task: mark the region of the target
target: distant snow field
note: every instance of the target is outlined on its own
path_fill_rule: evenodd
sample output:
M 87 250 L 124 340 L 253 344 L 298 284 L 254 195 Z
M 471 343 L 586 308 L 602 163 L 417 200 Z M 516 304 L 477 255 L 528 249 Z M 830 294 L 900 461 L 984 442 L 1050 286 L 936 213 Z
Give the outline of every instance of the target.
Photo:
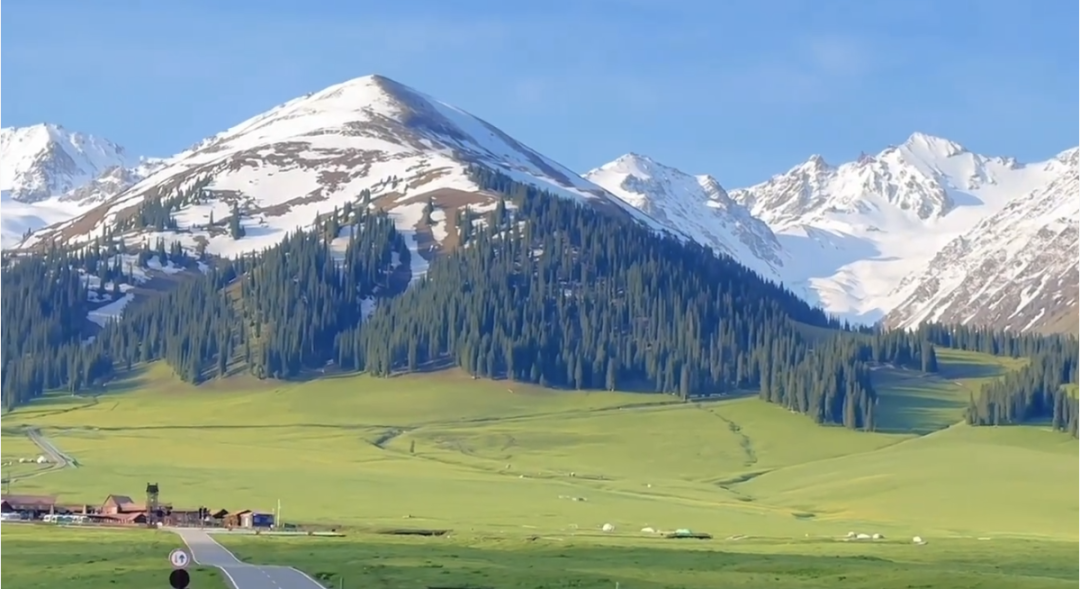
M 0 248 L 5 249 L 13 247 L 19 243 L 28 232 L 32 232 L 52 224 L 67 220 L 75 217 L 86 209 L 75 204 L 62 202 L 55 198 L 32 203 L 25 203 L 13 200 L 8 192 L 4 191 L 0 197 Z

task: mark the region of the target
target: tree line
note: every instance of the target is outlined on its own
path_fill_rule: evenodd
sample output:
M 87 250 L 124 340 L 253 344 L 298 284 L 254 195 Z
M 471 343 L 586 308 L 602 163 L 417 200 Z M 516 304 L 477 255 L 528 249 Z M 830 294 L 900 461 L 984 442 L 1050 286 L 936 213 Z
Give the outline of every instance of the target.
M 1078 381 L 1080 343 L 1072 335 L 1045 335 L 1030 333 L 1011 333 L 982 327 L 934 325 L 919 326 L 918 331 L 923 337 L 940 345 L 958 349 L 1016 358 L 1027 358 L 1027 362 L 1021 367 L 983 385 L 978 393 L 971 396 L 966 413 L 968 423 L 974 425 L 1004 425 L 1037 422 L 1046 422 L 1054 429 L 1077 437 L 1080 408 L 1077 397 L 1069 385 L 1075 386 Z
M 479 378 L 501 378 L 571 389 L 637 390 L 691 397 L 750 393 L 824 423 L 873 430 L 877 403 L 870 368 L 881 363 L 930 372 L 938 370 L 935 345 L 999 346 L 995 350 L 1024 354 L 1042 344 L 971 336 L 972 343 L 955 344 L 961 333 L 928 326 L 916 332 L 853 333 L 852 329 L 728 257 L 670 236 L 661 236 L 627 218 L 552 195 L 479 166 L 469 174 L 480 187 L 504 195 L 487 214 L 464 210 L 451 221 L 461 245 L 431 262 L 425 276 L 409 287 L 413 254 L 387 214 L 368 209 L 369 197 L 328 214 L 264 251 L 215 262 L 207 273 L 195 272 L 175 288 L 129 308 L 119 321 L 108 323 L 91 341 L 77 319 L 89 311 L 84 276 L 91 271 L 120 271 L 110 257 L 121 245 L 100 243 L 82 253 L 57 248 L 4 267 L 3 316 L 35 332 L 28 338 L 4 338 L 3 397 L 9 407 L 52 389 L 87 390 L 140 363 L 164 359 L 184 381 L 196 383 L 245 369 L 260 378 L 289 379 L 330 367 L 382 376 L 454 365 Z M 190 266 L 195 259 L 160 242 L 139 256 L 159 255 Z M 431 225 L 435 203 L 428 202 L 422 224 Z

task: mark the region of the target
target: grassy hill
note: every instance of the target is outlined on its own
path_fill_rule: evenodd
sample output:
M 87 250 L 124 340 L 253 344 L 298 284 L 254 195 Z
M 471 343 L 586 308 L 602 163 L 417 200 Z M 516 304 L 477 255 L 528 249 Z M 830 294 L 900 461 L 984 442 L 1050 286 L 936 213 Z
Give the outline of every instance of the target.
M 939 377 L 882 368 L 879 385 L 888 426 L 876 434 L 818 426 L 805 417 L 749 397 L 685 404 L 668 397 L 627 393 L 554 391 L 517 383 L 477 380 L 456 372 L 377 379 L 360 376 L 330 377 L 296 385 L 233 378 L 196 388 L 176 381 L 162 365 L 154 365 L 97 398 L 50 397 L 8 414 L 4 427 L 4 460 L 27 453 L 26 443 L 8 444 L 26 426 L 38 427 L 81 466 L 13 482 L 13 492 L 60 492 L 68 500 L 100 501 L 109 493 L 137 494 L 148 480 L 161 483 L 164 500 L 186 506 L 273 509 L 280 498 L 284 520 L 334 523 L 352 526 L 398 525 L 409 516 L 413 525 L 446 527 L 478 533 L 547 534 L 583 533 L 609 523 L 631 534 L 642 528 L 694 527 L 718 536 L 744 535 L 783 538 L 838 535 L 854 529 L 907 537 L 1004 535 L 1077 540 L 1070 516 L 1076 514 L 1077 444 L 1064 435 L 1034 427 L 974 428 L 959 424 L 969 390 L 1013 362 L 984 355 L 943 350 Z
M 329 523 L 354 531 L 347 539 L 223 538 L 244 560 L 297 566 L 332 583 L 379 588 L 436 585 L 527 587 L 547 586 L 660 588 L 671 587 L 846 587 L 884 589 L 919 586 L 1045 588 L 1071 586 L 1077 534 L 1071 519 L 1077 515 L 1078 446 L 1073 438 L 1035 426 L 976 428 L 959 423 L 968 395 L 983 382 L 1024 361 L 942 349 L 937 376 L 883 367 L 873 374 L 880 395 L 882 431 L 869 433 L 815 425 L 810 419 L 750 396 L 692 403 L 650 394 L 557 391 L 518 383 L 474 379 L 456 371 L 382 379 L 348 375 L 291 384 L 236 376 L 195 387 L 178 381 L 162 363 L 150 365 L 96 397 L 49 396 L 4 416 L 3 461 L 38 454 L 24 433 L 33 426 L 78 460 L 79 468 L 36 473 L 37 465 L 12 465 L 12 493 L 57 492 L 66 500 L 98 502 L 111 492 L 137 495 L 147 481 L 160 483 L 164 499 L 180 506 L 274 509 L 279 499 L 284 521 Z M 140 532 L 107 535 L 104 554 L 93 531 L 24 528 L 4 531 L 11 557 L 50 568 L 44 577 L 31 565 L 10 567 L 5 576 L 22 587 L 137 583 L 168 572 L 148 551 L 176 541 Z M 362 533 L 380 527 L 453 528 L 450 539 L 401 539 Z M 687 544 L 649 538 L 643 529 L 688 527 L 715 535 L 713 542 Z M 870 544 L 839 541 L 849 531 L 884 534 L 887 540 Z M 81 560 L 46 558 L 47 554 L 91 554 L 92 577 Z M 207 587 L 224 585 L 212 571 L 199 570 Z M 928 546 L 911 545 L 914 534 L 931 540 Z M 605 522 L 617 526 L 613 534 L 599 531 Z
M 1026 364 L 1026 359 L 1016 359 L 951 349 L 939 349 L 940 370 L 934 374 L 888 368 L 881 368 L 875 371 L 875 386 L 879 393 L 880 415 L 876 430 L 886 432 L 911 432 L 925 434 L 951 426 L 959 421 L 971 395 L 976 395 L 983 384 L 998 377 L 1006 371 L 1016 369 Z

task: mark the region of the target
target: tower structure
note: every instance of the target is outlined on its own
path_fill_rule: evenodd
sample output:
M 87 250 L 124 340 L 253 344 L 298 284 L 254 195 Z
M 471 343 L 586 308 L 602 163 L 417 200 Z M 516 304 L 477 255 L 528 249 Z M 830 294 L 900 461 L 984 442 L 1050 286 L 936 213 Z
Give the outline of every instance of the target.
M 159 487 L 157 483 L 147 483 L 146 490 L 146 502 L 147 524 L 154 527 L 160 520 L 161 516 L 159 504 Z

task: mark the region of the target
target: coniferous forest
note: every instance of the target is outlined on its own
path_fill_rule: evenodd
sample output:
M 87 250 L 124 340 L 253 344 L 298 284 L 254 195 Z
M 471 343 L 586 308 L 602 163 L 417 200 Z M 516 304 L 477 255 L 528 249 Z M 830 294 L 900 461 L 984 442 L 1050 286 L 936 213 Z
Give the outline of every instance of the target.
M 91 391 L 139 363 L 164 359 L 182 380 L 194 383 L 242 371 L 270 379 L 293 379 L 328 367 L 383 376 L 455 365 L 476 377 L 509 379 L 562 388 L 648 391 L 685 398 L 756 391 L 761 399 L 807 415 L 818 423 L 873 430 L 877 396 L 870 373 L 876 363 L 930 372 L 938 371 L 935 345 L 1030 359 L 1024 368 L 992 383 L 971 400 L 967 421 L 978 426 L 1049 419 L 1055 428 L 1076 433 L 1077 402 L 1064 385 L 1077 382 L 1076 339 L 1005 334 L 988 330 L 930 325 L 911 332 L 855 331 L 726 257 L 673 237 L 661 237 L 632 221 L 540 191 L 479 167 L 471 175 L 482 188 L 505 195 L 492 212 L 459 215 L 459 247 L 432 260 L 425 276 L 411 284 L 410 250 L 387 214 L 351 205 L 318 219 L 310 230 L 297 230 L 271 249 L 230 260 L 198 259 L 173 244 L 133 250 L 108 236 L 84 250 L 55 249 L 4 263 L 2 293 L 2 393 L 7 408 L 51 390 Z M 116 261 L 124 251 L 143 263 L 152 258 L 193 269 L 172 288 L 129 305 L 120 319 L 95 330 L 85 319 L 93 299 L 115 299 L 133 271 Z M 157 228 L 175 227 L 170 211 L 177 200 L 199 198 L 201 186 L 179 196 L 146 203 L 132 221 Z

